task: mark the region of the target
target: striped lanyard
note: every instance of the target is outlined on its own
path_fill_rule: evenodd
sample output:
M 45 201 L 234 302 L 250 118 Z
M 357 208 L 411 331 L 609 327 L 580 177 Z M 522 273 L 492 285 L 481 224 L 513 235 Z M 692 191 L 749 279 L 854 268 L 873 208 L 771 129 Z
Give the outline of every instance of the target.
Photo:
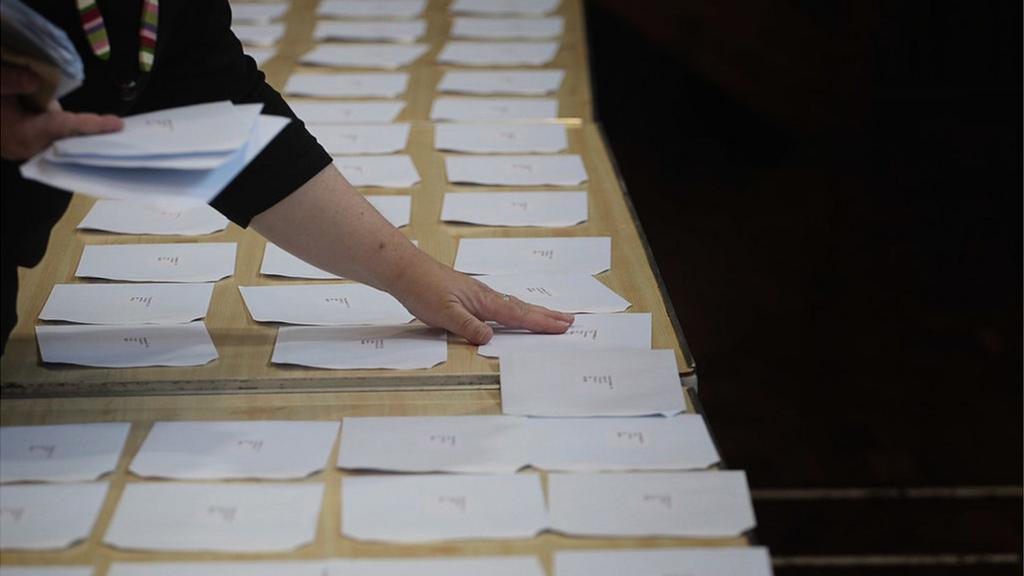
M 108 36 L 102 15 L 95 0 L 76 0 L 83 29 L 87 37 L 94 55 L 101 60 L 109 60 L 111 50 Z M 144 0 L 139 31 L 139 50 L 138 57 L 140 71 L 149 72 L 152 68 L 157 37 L 158 23 L 158 10 L 159 0 Z

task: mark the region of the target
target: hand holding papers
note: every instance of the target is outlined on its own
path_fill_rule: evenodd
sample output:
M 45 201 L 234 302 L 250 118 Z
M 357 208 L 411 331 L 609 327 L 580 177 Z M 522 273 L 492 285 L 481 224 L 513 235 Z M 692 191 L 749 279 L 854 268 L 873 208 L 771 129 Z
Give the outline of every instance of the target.
M 531 191 L 527 192 L 451 192 L 444 194 L 441 219 L 447 222 L 461 222 L 489 226 L 514 226 L 563 227 L 572 226 L 586 221 L 588 217 L 588 205 L 587 192 L 555 192 Z
M 152 282 L 213 282 L 234 274 L 236 243 L 176 243 L 172 244 L 145 244 L 85 245 L 75 276 L 127 281 Z
M 202 321 L 187 324 L 131 326 L 104 326 L 100 325 L 72 326 L 40 325 L 35 328 L 42 361 L 49 363 L 63 363 L 89 366 L 118 368 L 152 366 L 200 366 L 215 360 L 219 356 Z
M 549 350 L 554 351 L 562 351 L 592 349 L 605 350 L 616 348 L 651 349 L 651 314 L 625 313 L 627 314 L 593 314 L 577 315 L 574 323 L 565 334 L 533 334 L 522 330 L 512 329 L 496 328 L 492 339 L 488 344 L 478 347 L 478 354 L 488 357 L 501 357 L 512 352 L 521 352 Z
M 498 186 L 577 186 L 587 181 L 587 172 L 579 155 L 535 155 L 496 156 L 445 156 L 445 163 L 449 182 Z
M 560 15 L 546 18 L 493 18 L 455 17 L 450 31 L 451 37 L 493 39 L 518 38 L 535 39 L 555 38 L 562 34 L 564 27 L 564 19 Z
M 26 481 L 61 482 L 94 480 L 114 470 L 131 425 L 127 423 L 97 423 L 39 426 L 0 426 L 0 483 Z
M 201 235 L 214 233 L 225 229 L 228 222 L 226 218 L 210 206 L 204 204 L 182 209 L 163 210 L 144 204 L 133 202 L 99 200 L 93 206 L 79 225 L 78 229 L 88 229 L 125 234 L 180 235 Z
M 412 369 L 429 368 L 447 360 L 447 336 L 444 330 L 414 326 L 364 327 L 280 327 L 272 358 L 274 364 L 289 364 L 332 369 Z
M 514 274 L 476 277 L 482 282 L 498 292 L 516 297 L 525 302 L 568 313 L 607 313 L 622 312 L 632 305 L 598 280 L 585 273 L 568 274 L 556 273 L 533 273 L 531 274 Z
M 438 91 L 442 92 L 484 95 L 504 94 L 528 96 L 537 96 L 554 93 L 558 90 L 565 76 L 564 70 L 535 70 L 531 71 L 504 71 L 500 72 L 482 71 L 447 71 L 438 85 Z M 550 116 L 557 115 L 557 109 Z
M 107 493 L 108 483 L 85 483 L 81 484 L 33 484 L 0 486 L 0 549 L 30 549 L 34 550 L 66 548 L 87 538 L 92 529 Z
M 561 152 L 569 146 L 566 127 L 556 124 L 440 124 L 435 127 L 435 149 L 471 153 L 546 153 Z
M 430 115 L 430 120 L 455 121 L 486 121 L 557 118 L 558 114 L 558 100 L 551 98 L 524 98 L 516 99 L 440 97 L 434 100 Z
M 572 272 L 588 274 L 598 274 L 611 268 L 611 237 L 538 237 L 534 238 L 464 238 L 460 240 L 454 266 L 456 270 L 470 274 L 562 273 Z
M 400 72 L 398 73 L 307 73 L 291 75 L 285 85 L 284 90 L 285 94 L 326 98 L 368 97 L 393 98 L 405 92 L 409 81 L 409 73 Z M 374 3 L 358 0 L 358 3 L 373 5 Z
M 123 325 L 152 324 L 178 324 L 187 323 L 205 317 L 212 295 L 214 285 L 209 283 L 195 284 L 55 284 L 39 316 L 40 320 L 61 321 L 90 324 Z
M 281 322 L 293 324 L 316 325 L 395 325 L 411 322 L 414 318 L 397 299 L 387 293 L 362 284 L 318 284 L 294 286 L 266 286 L 238 287 L 253 320 L 261 322 Z
M 546 64 L 552 61 L 559 50 L 559 42 L 483 42 L 449 41 L 442 49 L 438 56 L 438 62 L 445 64 L 476 66 L 538 66 Z

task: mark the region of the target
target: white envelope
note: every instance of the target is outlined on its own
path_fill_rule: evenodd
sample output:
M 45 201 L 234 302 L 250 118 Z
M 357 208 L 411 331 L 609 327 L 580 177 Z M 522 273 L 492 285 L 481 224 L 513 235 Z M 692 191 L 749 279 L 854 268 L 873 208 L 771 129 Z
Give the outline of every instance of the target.
M 410 187 L 420 182 L 420 176 L 410 157 L 404 154 L 397 155 L 334 156 L 333 163 L 350 184 L 356 187 L 371 187 L 404 188 Z
M 299 58 L 299 62 L 307 65 L 341 67 L 346 68 L 373 68 L 394 69 L 410 65 L 426 53 L 430 48 L 424 44 L 359 43 L 349 44 L 320 44 Z
M 0 486 L 0 549 L 26 549 L 37 550 L 66 548 L 87 538 L 92 530 L 107 493 L 108 484 L 104 482 L 75 484 L 33 484 Z
M 62 482 L 92 481 L 114 470 L 130 428 L 131 423 L 110 423 L 74 424 L 34 426 L 0 426 L 0 483 L 27 481 Z
M 531 191 L 527 192 L 449 192 L 444 195 L 441 219 L 448 222 L 461 222 L 489 226 L 511 226 L 566 227 L 585 222 L 588 218 L 588 207 L 587 192 L 558 192 Z
M 275 56 L 277 52 L 276 49 L 270 48 L 264 48 L 247 46 L 243 48 L 243 52 L 247 55 L 253 58 L 257 65 L 259 67 Z
M 202 366 L 219 357 L 204 324 L 201 321 L 187 324 L 126 326 L 78 325 L 40 325 L 35 327 L 41 360 L 47 363 L 62 363 L 89 366 L 118 368 L 156 366 Z
M 446 170 L 449 182 L 501 186 L 577 186 L 587 181 L 588 176 L 580 155 L 567 154 L 563 155 L 537 155 L 445 156 Z
M 322 483 L 192 483 L 161 482 L 127 484 L 103 540 L 106 545 L 129 550 L 251 552 L 290 552 L 315 540 L 323 492 Z
M 208 205 L 203 204 L 178 210 L 160 210 L 143 203 L 109 200 L 98 200 L 93 206 L 79 225 L 78 229 L 90 229 L 125 234 L 182 235 L 202 235 L 214 233 L 226 229 L 228 219 Z
M 533 96 L 538 96 L 557 92 L 565 76 L 564 70 L 544 70 L 518 71 L 446 71 L 437 88 L 439 92 L 476 94 L 483 95 L 503 94 Z
M 372 21 L 318 21 L 313 32 L 313 40 L 377 41 L 412 42 L 420 38 L 426 33 L 427 25 L 425 19 L 406 21 L 382 20 Z
M 551 63 L 560 48 L 559 42 L 490 42 L 448 41 L 438 55 L 437 62 L 444 64 L 475 66 L 539 66 Z
M 131 244 L 85 245 L 75 276 L 139 282 L 213 282 L 232 275 L 234 271 L 237 243 L 163 243 L 159 244 Z
M 435 128 L 435 149 L 471 153 L 551 153 L 564 151 L 568 146 L 567 130 L 564 126 L 556 124 L 437 124 Z
M 596 314 L 576 315 L 574 323 L 566 333 L 556 335 L 531 333 L 524 330 L 495 327 L 493 338 L 488 344 L 478 347 L 478 354 L 487 357 L 501 357 L 507 353 L 537 351 L 541 350 L 562 351 L 589 349 L 599 349 L 604 350 L 618 348 L 651 349 L 651 315 L 647 313 L 620 313 L 618 314 Z
M 393 559 L 338 559 L 328 561 L 328 569 L 327 576 L 444 576 L 544 576 L 545 572 L 538 559 L 533 556 L 495 556 L 491 557 L 458 557 L 446 558 L 428 557 Z
M 765 547 L 729 547 L 697 548 L 690 547 L 625 550 L 569 550 L 555 551 L 553 576 L 619 576 L 625 574 L 640 576 L 677 574 L 755 576 L 772 576 L 771 560 Z
M 325 562 L 320 560 L 263 561 L 239 562 L 113 562 L 108 570 L 108 576 L 236 576 L 240 575 L 251 576 L 325 576 Z
M 541 39 L 558 37 L 562 35 L 564 27 L 564 18 L 560 16 L 554 16 L 543 18 L 497 18 L 455 17 L 450 32 L 451 37 L 460 38 L 500 39 L 509 38 Z
M 406 147 L 411 126 L 405 122 L 401 124 L 307 124 L 307 128 L 326 151 L 332 154 L 350 155 L 363 154 L 387 154 L 400 151 Z
M 214 286 L 212 283 L 179 284 L 105 284 L 55 284 L 39 316 L 41 320 L 113 325 L 164 324 L 178 324 L 191 322 L 206 317 Z
M 319 279 L 341 279 L 341 277 L 326 272 L 294 256 L 267 240 L 260 269 L 260 274 L 298 278 Z
M 372 326 L 350 327 L 283 327 L 279 328 L 271 362 L 278 364 L 291 364 L 330 369 L 417 369 L 430 368 L 447 360 L 447 339 L 445 331 L 438 329 L 403 325 L 388 327 Z
M 283 90 L 286 94 L 304 96 L 333 98 L 366 97 L 394 98 L 406 91 L 410 74 L 403 72 L 395 73 L 303 73 L 290 75 Z M 374 4 L 363 0 L 357 0 L 361 3 Z
M 288 104 L 299 118 L 307 122 L 320 123 L 389 123 L 394 121 L 405 106 L 405 101 L 371 101 L 359 102 L 349 101 L 329 102 L 301 101 L 289 100 Z
M 287 2 L 270 2 L 246 3 L 230 2 L 233 23 L 238 23 L 242 22 L 254 24 L 264 24 L 281 18 L 287 11 L 290 4 Z
M 548 479 L 548 502 L 551 529 L 574 536 L 621 537 L 735 537 L 755 527 L 756 523 L 745 475 L 742 471 L 703 471 L 678 473 L 549 474 Z
M 0 568 L 0 576 L 92 576 L 94 569 L 90 566 L 5 566 Z
M 340 18 L 414 18 L 421 14 L 426 6 L 426 0 L 376 0 L 369 2 L 362 0 L 323 0 L 319 5 L 316 12 L 317 16 L 324 16 Z
M 324 469 L 339 429 L 338 421 L 226 421 L 204 422 L 171 421 L 156 422 L 130 465 L 130 471 L 139 476 L 191 480 L 249 479 L 270 479 L 279 480 L 303 478 Z
M 251 46 L 266 47 L 272 46 L 278 43 L 283 36 L 285 31 L 285 26 L 283 23 L 271 24 L 250 24 L 232 23 L 231 27 L 232 31 L 242 44 Z
M 434 100 L 430 115 L 430 120 L 453 121 L 489 121 L 539 119 L 557 118 L 558 114 L 558 100 L 551 98 L 520 98 L 514 99 L 482 98 L 439 97 Z
M 342 479 L 342 508 L 341 529 L 344 536 L 358 540 L 403 543 L 415 543 L 472 539 L 514 539 L 529 538 L 540 532 L 546 524 L 546 513 L 540 477 L 534 474 L 488 476 L 450 475 L 382 476 L 349 476 Z
M 560 0 L 454 0 L 448 9 L 452 12 L 457 13 L 490 14 L 508 14 L 541 15 L 547 14 L 557 9 L 560 4 Z
M 621 416 L 673 415 L 687 409 L 673 350 L 602 349 L 598 350 L 552 350 L 506 353 L 501 356 L 501 377 L 502 411 L 507 414 L 537 416 Z M 579 315 L 573 329 L 578 329 L 580 322 L 586 323 L 588 317 Z
M 611 237 L 536 237 L 532 238 L 461 238 L 453 267 L 460 272 L 485 275 L 539 273 L 575 273 L 598 274 L 611 269 Z
M 270 286 L 240 286 L 239 289 L 251 316 L 257 322 L 280 322 L 292 324 L 334 326 L 345 325 L 380 325 L 391 326 L 411 322 L 415 317 L 396 299 L 387 293 L 362 284 L 351 283 L 345 284 L 282 285 Z
M 526 302 L 555 310 L 574 314 L 623 312 L 630 307 L 631 303 L 620 296 L 598 280 L 586 273 L 527 273 L 476 277 L 482 282 L 498 292 L 516 297 Z

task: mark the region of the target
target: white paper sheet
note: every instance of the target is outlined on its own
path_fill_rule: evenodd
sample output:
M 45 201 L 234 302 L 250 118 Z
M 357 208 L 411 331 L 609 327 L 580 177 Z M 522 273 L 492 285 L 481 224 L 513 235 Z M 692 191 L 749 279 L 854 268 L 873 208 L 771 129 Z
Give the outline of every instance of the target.
M 489 226 L 505 226 L 568 227 L 584 222 L 588 219 L 588 205 L 587 192 L 560 192 L 529 191 L 525 192 L 446 192 L 443 201 L 441 220 L 448 222 L 461 222 Z
M 247 164 L 290 122 L 289 118 L 261 115 L 251 133 L 251 138 L 224 163 L 212 170 L 151 169 L 141 168 L 127 169 L 52 163 L 45 160 L 46 151 L 41 153 L 21 166 L 20 170 L 23 177 L 66 190 L 100 197 L 143 201 L 168 209 L 207 203 L 238 175 Z
M 611 269 L 611 237 L 535 237 L 531 238 L 462 238 L 459 242 L 454 268 L 460 272 L 476 274 L 572 273 L 598 274 Z
M 270 2 L 246 3 L 230 2 L 233 23 L 265 24 L 281 18 L 288 10 L 290 3 L 286 2 Z
M 349 183 L 356 187 L 371 187 L 404 188 L 410 187 L 420 182 L 420 176 L 409 155 L 398 155 L 334 156 L 334 165 L 339 170 Z
M 114 470 L 131 425 L 127 423 L 94 423 L 36 426 L 0 426 L 0 483 L 25 481 L 70 482 L 92 481 Z
M 412 197 L 408 195 L 366 195 L 365 197 L 376 210 L 390 223 L 397 228 L 399 228 L 409 225 L 411 218 L 411 201 Z
M 430 118 L 436 121 L 484 121 L 529 120 L 545 119 L 558 117 L 558 100 L 551 98 L 520 98 L 516 99 L 482 98 L 438 97 L 433 102 Z
M 556 551 L 554 555 L 554 576 L 620 576 L 626 574 L 637 576 L 682 574 L 700 576 L 772 576 L 771 560 L 767 549 L 762 547 L 731 547 L 697 548 L 691 547 L 625 550 L 572 550 Z
M 427 25 L 425 19 L 406 21 L 382 20 L 366 21 L 318 21 L 313 32 L 313 40 L 372 41 L 413 42 L 419 39 L 426 33 Z
M 435 149 L 471 153 L 551 153 L 564 151 L 568 146 L 568 139 L 566 127 L 556 124 L 438 124 L 435 128 Z
M 587 172 L 579 155 L 531 155 L 445 156 L 446 170 L 449 182 L 501 186 L 578 186 L 588 180 Z
M 376 0 L 369 2 L 362 0 L 324 0 L 319 4 L 316 14 L 322 16 L 341 18 L 414 18 L 422 14 L 426 6 L 426 0 Z
M 203 422 L 171 421 L 155 423 L 128 469 L 138 476 L 193 480 L 248 479 L 270 479 L 279 480 L 304 478 L 325 468 L 339 428 L 338 421 L 225 421 Z
M 88 366 L 120 368 L 154 366 L 201 366 L 215 360 L 218 355 L 204 324 L 200 321 L 187 324 L 126 326 L 78 325 L 40 325 L 35 327 L 42 362 L 73 364 Z
M 481 276 L 477 279 L 499 292 L 513 296 L 529 303 L 564 312 L 577 314 L 622 312 L 630 307 L 631 303 L 620 296 L 598 280 L 585 273 L 527 273 L 490 276 Z
M 564 70 L 548 70 L 512 71 L 447 71 L 438 85 L 438 92 L 490 95 L 504 94 L 528 96 L 540 96 L 558 91 L 565 76 Z
M 487 357 L 501 357 L 507 353 L 538 351 L 542 350 L 561 351 L 596 349 L 604 350 L 617 348 L 650 349 L 651 343 L 651 315 L 647 313 L 621 313 L 617 314 L 593 314 L 577 315 L 573 324 L 566 333 L 556 335 L 531 333 L 521 330 L 496 327 L 493 338 L 488 344 L 478 347 L 478 354 Z
M 374 154 L 387 154 L 404 150 L 407 144 L 410 128 L 410 124 L 307 124 L 307 128 L 328 153 L 343 155 Z
M 475 66 L 539 66 L 551 63 L 560 48 L 559 42 L 492 42 L 448 41 L 437 56 L 437 62 L 444 64 Z
M 445 558 L 429 557 L 394 559 L 341 559 L 328 561 L 328 576 L 481 576 L 544 576 L 545 572 L 540 564 L 539 559 L 533 556 L 495 556 L 491 557 L 461 557 Z
M 511 14 L 534 15 L 545 15 L 559 8 L 560 0 L 455 0 L 450 6 L 449 10 L 454 13 L 489 14 Z
M 282 23 L 270 24 L 250 24 L 232 23 L 231 30 L 243 45 L 262 47 L 268 47 L 276 45 L 284 35 L 286 26 Z
M 745 475 L 742 471 L 703 471 L 676 473 L 552 474 L 548 476 L 548 502 L 551 529 L 574 536 L 631 537 L 732 537 L 754 528 L 756 523 Z
M 344 284 L 283 285 L 238 287 L 251 316 L 257 322 L 281 322 L 291 324 L 332 326 L 377 325 L 393 326 L 410 322 L 415 318 L 397 299 L 387 293 L 362 284 L 350 283 Z
M 408 66 L 425 54 L 430 48 L 425 44 L 360 43 L 359 43 L 320 44 L 299 58 L 299 62 L 307 65 L 349 68 L 372 68 L 393 69 Z
M 348 101 L 331 102 L 299 101 L 291 99 L 287 102 L 297 116 L 306 122 L 319 123 L 336 123 L 340 124 L 355 123 L 389 123 L 394 121 L 405 106 L 405 102 L 400 100 L 390 101 L 366 101 L 362 102 Z
M 451 37 L 460 38 L 501 39 L 538 39 L 555 38 L 562 35 L 564 27 L 564 18 L 560 16 L 554 16 L 543 18 L 497 18 L 455 17 L 450 32 Z
M 28 549 L 37 550 L 66 548 L 87 538 L 92 530 L 107 493 L 108 484 L 104 482 L 97 483 L 4 485 L 0 487 L 0 549 Z
M 116 562 L 111 564 L 107 576 L 282 576 L 326 576 L 326 562 L 322 560 L 291 560 L 286 561 L 216 562 L 154 562 L 150 563 L 134 562 Z
M 233 243 L 162 243 L 158 244 L 131 244 L 85 245 L 75 276 L 139 282 L 214 282 L 234 274 L 237 244 Z
M 430 368 L 447 360 L 447 339 L 444 330 L 403 325 L 388 327 L 373 326 L 347 327 L 280 327 L 271 360 L 276 364 L 291 364 L 330 369 L 415 369 Z
M 243 50 L 245 54 L 253 58 L 259 68 L 260 67 L 276 55 L 277 51 L 273 48 L 265 48 L 246 46 Z
M 103 540 L 107 545 L 131 550 L 250 552 L 281 552 L 290 551 L 310 543 L 315 539 L 323 492 L 322 483 L 192 483 L 161 482 L 127 484 Z
M 286 94 L 292 95 L 327 98 L 368 98 L 372 97 L 387 98 L 395 98 L 406 91 L 409 80 L 409 74 L 404 72 L 394 73 L 312 73 L 292 74 L 287 80 L 284 90 Z M 361 3 L 373 4 L 362 0 L 357 0 Z
M 0 576 L 91 576 L 94 569 L 90 566 L 4 566 L 0 568 Z
M 502 354 L 501 366 L 502 411 L 506 414 L 540 416 L 620 416 L 673 415 L 685 410 L 686 406 L 673 350 L 553 350 Z M 577 317 L 577 325 L 581 320 L 586 323 L 586 317 Z
M 260 273 L 266 275 L 310 279 L 342 279 L 341 277 L 331 274 L 304 261 L 294 256 L 268 241 L 265 247 Z M 416 241 L 411 242 L 416 245 Z
M 529 538 L 541 531 L 546 523 L 545 505 L 539 476 L 533 474 L 488 476 L 452 475 L 386 476 L 351 476 L 342 478 L 342 534 L 352 539 L 402 543 L 411 543 L 469 539 Z
M 71 322 L 89 324 L 126 325 L 151 324 L 181 324 L 204 318 L 207 312 L 212 295 L 214 285 L 210 283 L 188 284 L 55 284 L 39 316 L 40 320 Z
M 79 225 L 78 229 L 88 229 L 125 234 L 182 235 L 203 235 L 217 232 L 226 229 L 228 219 L 211 207 L 205 204 L 178 210 L 160 210 L 148 205 L 135 202 L 108 200 L 98 200 L 93 206 Z

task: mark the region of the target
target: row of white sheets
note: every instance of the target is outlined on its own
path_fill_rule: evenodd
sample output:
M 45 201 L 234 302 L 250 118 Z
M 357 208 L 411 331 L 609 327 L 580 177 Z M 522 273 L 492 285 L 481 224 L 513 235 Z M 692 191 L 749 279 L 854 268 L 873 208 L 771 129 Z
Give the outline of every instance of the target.
M 359 19 L 364 18 L 384 18 L 403 19 L 416 18 L 424 12 L 428 0 L 377 0 L 371 3 L 359 0 L 324 0 L 317 8 L 317 15 L 330 17 Z M 449 11 L 456 14 L 500 15 L 544 16 L 558 9 L 561 0 L 456 0 L 449 5 Z
M 453 19 L 449 35 L 455 38 L 480 39 L 523 39 L 538 40 L 560 37 L 564 30 L 564 18 L 560 16 L 534 18 L 501 18 L 457 17 Z M 414 42 L 422 38 L 427 32 L 427 21 L 422 19 L 400 21 L 388 20 L 337 21 L 323 20 L 317 22 L 313 32 L 313 39 L 317 41 L 367 41 L 390 42 Z
M 169 562 L 159 563 L 113 562 L 108 571 L 108 576 L 232 576 L 243 574 L 254 576 L 278 576 L 284 574 L 295 576 L 443 576 L 545 576 L 545 572 L 538 558 L 531 556 L 490 556 L 486 557 L 433 557 L 394 559 L 383 558 L 246 562 Z M 679 548 L 555 551 L 553 555 L 554 569 L 553 576 L 598 576 L 692 574 L 711 576 L 772 576 L 771 561 L 767 549 L 762 547 L 726 547 L 704 548 Z M 0 569 L 0 576 L 91 576 L 92 567 L 55 566 L 42 568 L 9 566 Z
M 588 180 L 586 169 L 579 155 L 566 154 L 562 155 L 498 155 L 476 156 L 447 156 L 445 160 L 448 179 L 452 183 L 475 184 L 495 186 L 579 186 Z M 358 187 L 377 187 L 403 188 L 412 186 L 419 182 L 419 174 L 408 155 L 365 155 L 361 156 L 334 156 L 334 164 L 352 185 Z
M 395 98 L 406 91 L 409 81 L 409 74 L 404 72 L 335 73 L 309 72 L 291 75 L 285 85 L 284 91 L 287 95 L 320 98 Z M 564 70 L 545 70 L 536 72 L 524 71 L 490 72 L 448 71 L 437 86 L 439 91 L 480 95 L 538 96 L 556 92 L 564 78 Z M 505 118 L 530 117 L 552 117 L 549 111 L 551 100 L 541 99 L 504 99 L 510 105 L 519 102 L 523 103 L 519 110 L 504 111 Z M 472 105 L 474 100 L 467 98 L 442 97 L 436 100 L 447 103 L 432 113 L 431 120 L 467 120 L 473 117 L 455 117 L 445 109 L 450 103 Z M 489 103 L 495 99 L 478 99 L 478 107 Z M 498 118 L 498 110 L 489 115 Z M 533 108 L 527 108 L 525 104 L 532 104 Z M 511 116 L 513 111 L 520 116 Z
M 556 124 L 442 124 L 435 127 L 435 149 L 458 152 L 475 153 L 552 153 L 564 151 L 568 146 L 568 137 L 566 127 Z M 406 123 L 360 124 L 324 123 L 309 122 L 306 127 L 328 153 L 343 155 L 368 154 L 388 154 L 406 149 L 410 132 L 410 125 Z
M 745 475 L 737 470 L 671 473 L 548 474 L 546 499 L 539 474 L 493 475 L 416 475 L 344 476 L 341 481 L 341 534 L 355 540 L 402 543 L 420 543 L 475 539 L 525 539 L 546 531 L 586 537 L 733 537 L 753 528 L 756 524 Z M 325 486 L 318 482 L 246 482 L 224 483 L 131 482 L 126 485 L 102 541 L 110 546 L 133 550 L 248 552 L 282 552 L 294 550 L 315 541 Z M 53 549 L 66 547 L 89 536 L 108 492 L 107 482 L 74 484 L 28 484 L 0 486 L 4 512 L 0 517 L 0 549 Z
M 320 44 L 298 58 L 300 64 L 325 67 L 395 69 L 411 65 L 429 51 L 429 45 L 421 43 L 401 44 L 373 42 L 355 43 L 330 43 Z M 441 64 L 471 66 L 540 66 L 550 63 L 555 57 L 561 45 L 557 42 L 486 42 L 450 41 L 444 45 L 437 57 L 437 61 Z M 283 25 L 263 26 L 235 27 L 236 34 L 245 33 L 251 42 L 257 38 L 269 45 L 275 43 L 283 31 Z

